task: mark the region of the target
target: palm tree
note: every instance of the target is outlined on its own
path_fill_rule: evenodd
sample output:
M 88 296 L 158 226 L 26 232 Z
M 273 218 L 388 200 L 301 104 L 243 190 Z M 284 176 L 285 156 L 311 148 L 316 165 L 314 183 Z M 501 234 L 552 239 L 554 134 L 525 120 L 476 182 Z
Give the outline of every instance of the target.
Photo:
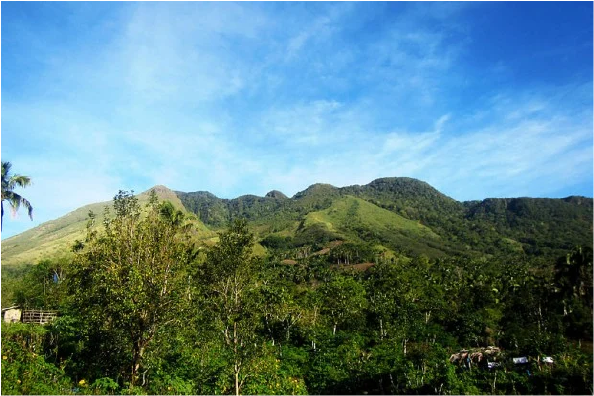
M 28 200 L 12 190 L 18 186 L 23 188 L 30 185 L 31 181 L 29 177 L 16 174 L 11 176 L 10 171 L 12 166 L 10 162 L 1 162 L 1 206 L 0 229 L 2 228 L 2 223 L 4 211 L 3 207 L 3 203 L 6 199 L 15 213 L 19 209 L 21 205 L 27 209 L 29 217 L 32 219 L 33 208 Z

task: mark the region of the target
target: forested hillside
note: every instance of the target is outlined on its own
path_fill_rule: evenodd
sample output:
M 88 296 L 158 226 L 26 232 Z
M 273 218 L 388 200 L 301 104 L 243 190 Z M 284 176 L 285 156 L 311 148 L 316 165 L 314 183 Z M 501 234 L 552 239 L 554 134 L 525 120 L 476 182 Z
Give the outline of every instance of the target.
M 207 192 L 185 193 L 177 192 L 178 197 L 187 209 L 197 215 L 206 224 L 217 229 L 234 219 L 243 218 L 258 229 L 260 237 L 276 233 L 280 235 L 294 237 L 297 229 L 294 225 L 301 222 L 311 213 L 325 210 L 346 197 L 356 197 L 374 206 L 368 208 L 366 217 L 382 217 L 382 209 L 392 212 L 404 219 L 416 221 L 432 230 L 440 238 L 439 242 L 417 235 L 413 245 L 420 244 L 426 246 L 424 250 L 418 247 L 411 249 L 410 241 L 401 243 L 393 239 L 393 233 L 370 225 L 358 229 L 357 237 L 371 243 L 385 244 L 387 248 L 397 251 L 413 253 L 424 253 L 432 257 L 448 255 L 460 255 L 473 257 L 521 252 L 530 255 L 556 257 L 575 245 L 592 246 L 592 235 L 593 199 L 584 197 L 570 197 L 563 199 L 516 198 L 510 199 L 487 199 L 480 201 L 459 202 L 446 196 L 424 182 L 409 178 L 381 178 L 363 186 L 352 186 L 337 188 L 327 184 L 315 184 L 289 199 L 283 194 L 270 193 L 263 197 L 248 195 L 229 200 L 219 198 Z M 343 232 L 328 237 L 350 239 Z M 348 208 L 342 205 L 342 215 L 347 217 Z M 320 235 L 328 232 L 327 227 L 318 231 Z
M 60 248 L 60 255 L 49 254 L 27 266 L 3 265 L 3 307 L 56 311 L 58 318 L 48 324 L 2 323 L 2 394 L 542 394 L 592 394 L 592 369 L 592 198 L 577 197 L 562 199 L 489 199 L 478 202 L 457 202 L 416 179 L 386 178 L 364 185 L 340 188 L 318 183 L 290 198 L 275 190 L 262 197 L 249 195 L 226 201 L 206 192 L 174 194 L 163 187 L 137 197 L 121 190 L 105 214 L 89 214 L 70 245 Z

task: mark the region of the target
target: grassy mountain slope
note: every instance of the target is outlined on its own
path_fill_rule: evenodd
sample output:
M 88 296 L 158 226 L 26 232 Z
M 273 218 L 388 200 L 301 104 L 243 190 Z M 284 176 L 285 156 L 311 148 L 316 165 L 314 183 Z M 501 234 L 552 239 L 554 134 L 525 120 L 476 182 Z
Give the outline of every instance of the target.
M 37 263 L 40 259 L 58 257 L 67 257 L 71 255 L 71 248 L 75 240 L 84 238 L 90 210 L 96 214 L 96 224 L 101 224 L 105 215 L 105 208 L 112 208 L 112 201 L 87 205 L 77 209 L 57 219 L 46 222 L 32 229 L 2 241 L 2 265 L 8 265 Z M 163 186 L 156 186 L 151 189 L 137 195 L 140 204 L 145 205 L 148 201 L 150 191 L 154 189 L 160 200 L 169 200 L 177 209 L 187 212 L 177 195 L 171 190 Z M 213 233 L 198 220 L 195 220 L 198 229 L 204 236 Z
M 375 242 L 403 252 L 424 252 L 432 256 L 438 256 L 455 249 L 447 248 L 443 241 L 448 241 L 432 231 L 432 235 L 439 237 L 439 243 L 435 238 L 427 240 L 418 234 L 410 233 L 411 229 L 403 226 L 402 221 L 409 221 L 419 227 L 419 222 L 431 216 L 419 216 L 425 212 L 435 214 L 435 208 L 442 208 L 438 218 L 447 222 L 447 217 L 454 213 L 462 220 L 463 208 L 460 203 L 440 193 L 426 183 L 411 178 L 387 178 L 376 180 L 365 186 L 354 186 L 338 188 L 328 184 L 315 184 L 289 198 L 278 192 L 273 191 L 264 197 L 244 196 L 229 200 L 217 198 L 211 194 L 202 192 L 190 193 L 178 193 L 185 206 L 196 213 L 207 224 L 217 229 L 233 218 L 242 217 L 247 219 L 258 237 L 262 239 L 271 234 L 294 239 L 293 243 L 297 246 L 308 244 L 319 245 L 337 238 L 347 240 Z M 340 230 L 324 226 L 324 222 L 312 223 L 312 219 L 321 216 L 319 212 L 332 208 L 334 223 Z M 348 212 L 355 203 L 359 206 L 358 210 Z M 378 223 L 375 219 L 383 219 Z
M 34 228 L 2 241 L 2 265 L 7 265 L 25 263 L 35 263 L 44 258 L 69 255 L 70 249 L 76 239 L 83 239 L 90 210 L 97 215 L 97 221 L 101 222 L 104 217 L 104 209 L 112 203 L 102 202 L 84 206 L 57 219 L 46 222 Z
M 378 242 L 393 249 L 405 250 L 414 253 L 427 253 L 433 256 L 443 255 L 443 251 L 439 249 L 441 247 L 440 236 L 427 227 L 416 221 L 410 220 L 373 204 L 362 199 L 349 196 L 334 201 L 328 209 L 308 213 L 303 222 L 303 228 L 321 225 L 328 230 L 344 237 L 344 239 L 365 242 Z

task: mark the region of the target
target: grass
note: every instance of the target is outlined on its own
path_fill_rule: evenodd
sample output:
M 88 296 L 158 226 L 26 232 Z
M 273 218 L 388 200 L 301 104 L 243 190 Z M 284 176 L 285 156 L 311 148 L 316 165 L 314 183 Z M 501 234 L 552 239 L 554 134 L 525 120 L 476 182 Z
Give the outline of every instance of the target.
M 2 267 L 24 264 L 37 264 L 40 260 L 72 256 L 71 248 L 77 239 L 81 240 L 85 237 L 89 211 L 93 211 L 96 215 L 95 226 L 100 228 L 105 216 L 105 207 L 112 209 L 112 202 L 108 201 L 84 206 L 57 219 L 46 222 L 32 229 L 2 241 Z M 176 208 L 188 213 L 175 193 L 163 186 L 154 187 L 160 201 L 169 200 Z M 214 233 L 198 220 L 191 220 L 196 229 L 195 238 L 199 241 L 212 237 Z M 143 208 L 148 202 L 149 196 L 148 191 L 137 195 L 140 204 Z
M 440 256 L 444 254 L 440 247 L 442 243 L 440 236 L 428 227 L 423 225 L 416 221 L 407 219 L 395 213 L 379 207 L 362 199 L 350 196 L 346 196 L 333 202 L 329 208 L 319 211 L 308 213 L 305 217 L 304 224 L 305 228 L 321 224 L 328 230 L 339 234 L 351 240 L 368 241 L 380 241 L 382 245 L 403 250 L 422 251 L 434 256 Z
M 67 257 L 75 240 L 84 238 L 89 211 L 93 211 L 97 216 L 96 222 L 100 223 L 104 217 L 104 208 L 111 205 L 110 201 L 85 206 L 55 220 L 46 222 L 32 229 L 2 241 L 2 266 L 22 264 L 36 264 L 40 259 L 54 257 L 59 252 Z
M 429 228 L 415 221 L 407 219 L 395 213 L 379 207 L 362 199 L 348 196 L 335 201 L 328 209 L 307 214 L 305 218 L 305 227 L 310 226 L 316 223 L 322 223 L 330 230 L 344 230 L 357 225 L 361 225 L 367 228 L 376 229 L 386 231 L 397 231 L 428 238 L 438 239 L 441 238 Z

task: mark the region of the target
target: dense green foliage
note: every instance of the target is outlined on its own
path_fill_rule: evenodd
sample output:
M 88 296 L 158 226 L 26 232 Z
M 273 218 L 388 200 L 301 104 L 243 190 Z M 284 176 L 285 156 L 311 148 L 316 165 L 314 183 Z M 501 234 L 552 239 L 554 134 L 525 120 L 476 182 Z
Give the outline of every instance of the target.
M 568 246 L 569 241 L 580 240 L 583 217 L 572 205 L 591 211 L 591 199 L 565 200 L 511 202 L 496 199 L 495 208 L 478 203 L 459 204 L 416 182 L 390 179 L 375 183 L 372 190 L 357 186 L 344 195 L 329 185 L 316 185 L 291 200 L 276 192 L 264 198 L 247 197 L 232 216 L 221 210 L 220 222 L 235 218 L 219 231 L 217 244 L 198 245 L 182 210 L 150 198 L 144 211 L 133 195 L 122 191 L 114 198 L 114 214 L 107 213 L 99 226 L 91 215 L 86 237 L 74 245 L 75 257 L 71 260 L 45 260 L 23 272 L 13 295 L 20 306 L 59 310 L 60 316 L 49 325 L 2 324 L 2 388 L 4 394 L 386 394 L 592 394 L 592 248 L 586 243 L 581 247 Z M 477 247 L 473 254 L 462 254 L 451 244 L 455 237 L 440 235 L 439 215 L 431 227 L 431 211 L 422 212 L 412 199 L 406 207 L 387 207 L 394 185 L 404 188 L 402 183 L 428 201 L 443 200 L 434 212 L 448 211 L 463 224 L 492 224 L 496 231 L 517 242 L 519 249 Z M 564 240 L 550 229 L 537 235 L 519 231 L 547 221 L 546 209 L 558 221 L 574 212 L 575 231 Z M 522 235 L 535 235 L 542 247 L 546 238 L 556 236 L 547 249 L 528 250 Z M 267 254 L 255 257 L 252 249 L 258 237 Z M 275 226 L 265 226 L 263 219 L 272 219 L 284 212 Z M 376 205 L 364 196 L 378 190 Z M 527 363 L 515 364 L 513 358 L 526 356 Z M 269 205 L 282 211 L 265 214 Z M 258 206 L 244 221 L 238 218 Z M 455 358 L 466 350 L 469 358 Z
M 65 372 L 63 362 L 57 362 L 53 359 L 54 355 L 52 349 L 56 346 L 55 333 L 51 330 L 41 326 L 16 323 L 9 325 L 2 322 L 2 394 L 67 394 L 71 392 L 72 382 Z
M 556 256 L 569 249 L 576 243 L 591 246 L 592 222 L 592 199 L 581 197 L 570 197 L 563 199 L 525 198 L 503 199 L 488 199 L 481 202 L 469 202 L 464 204 L 467 208 L 466 218 L 472 228 L 480 235 L 484 245 L 491 245 L 486 251 L 492 253 L 506 249 L 506 244 L 501 242 L 501 235 L 518 242 L 527 254 Z

